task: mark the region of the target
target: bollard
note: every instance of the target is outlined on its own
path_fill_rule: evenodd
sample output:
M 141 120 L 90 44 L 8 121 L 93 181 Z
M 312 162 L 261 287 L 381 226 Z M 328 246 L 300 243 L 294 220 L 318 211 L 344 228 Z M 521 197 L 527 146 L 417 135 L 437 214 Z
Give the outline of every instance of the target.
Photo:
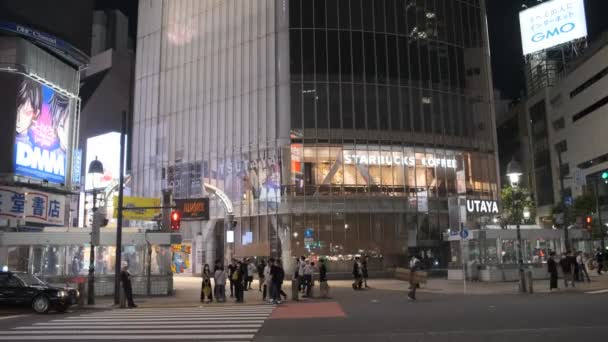
M 296 278 L 295 277 L 292 281 L 292 300 L 294 301 L 298 301 L 299 299 L 299 280 Z
M 119 297 L 119 304 L 121 309 L 127 308 L 126 307 L 126 297 L 124 289 L 121 281 L 119 288 L 120 288 Z
M 87 292 L 87 287 L 86 287 L 84 282 L 79 282 L 78 285 L 78 290 L 80 295 L 78 299 L 78 305 L 81 306 L 85 306 L 86 303 L 85 302 L 88 295 L 86 292 Z
M 526 276 L 527 280 L 528 288 L 529 293 L 532 294 L 534 293 L 533 288 L 533 282 L 532 271 L 530 270 L 526 272 Z

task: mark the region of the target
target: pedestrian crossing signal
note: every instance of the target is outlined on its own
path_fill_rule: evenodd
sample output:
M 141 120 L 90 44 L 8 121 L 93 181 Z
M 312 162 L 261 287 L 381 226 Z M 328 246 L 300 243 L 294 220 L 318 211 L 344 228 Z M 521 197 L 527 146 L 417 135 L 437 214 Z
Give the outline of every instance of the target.
M 591 216 L 587 216 L 586 219 L 586 228 L 589 229 L 591 228 L 592 224 L 592 218 Z
M 181 221 L 181 214 L 177 211 L 173 211 L 172 213 L 171 211 L 170 222 L 171 220 L 170 224 L 171 230 L 178 230 L 180 229 Z

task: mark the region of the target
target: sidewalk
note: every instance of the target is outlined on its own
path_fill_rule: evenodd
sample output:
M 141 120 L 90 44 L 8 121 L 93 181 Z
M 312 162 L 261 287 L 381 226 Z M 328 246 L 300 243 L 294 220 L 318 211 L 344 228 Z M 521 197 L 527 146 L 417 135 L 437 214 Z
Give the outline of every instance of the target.
M 200 303 L 200 295 L 201 277 L 174 277 L 175 295 L 162 297 L 135 297 L 136 304 L 142 308 L 156 308 L 189 307 L 239 305 L 246 305 L 265 304 L 262 300 L 262 293 L 258 291 L 258 283 L 255 279 L 252 285 L 253 290 L 245 291 L 245 304 L 235 304 L 233 299 L 229 297 L 229 290 L 227 286 L 227 302 L 206 304 Z M 466 282 L 466 295 L 485 295 L 518 294 L 518 282 L 497 282 L 493 283 L 483 282 Z M 423 285 L 419 292 L 449 295 L 465 295 L 463 282 L 444 279 L 432 278 L 427 283 Z M 576 288 L 568 288 L 564 290 L 563 280 L 559 279 L 560 292 L 584 292 L 598 290 L 608 290 L 608 273 L 601 276 L 595 274 L 591 276 L 592 283 L 576 283 Z M 396 291 L 406 292 L 409 284 L 404 281 L 393 279 L 371 279 L 367 281 L 373 290 Z M 343 294 L 351 293 L 352 281 L 348 280 L 329 281 L 332 291 L 339 291 Z M 96 305 L 82 307 L 86 309 L 108 309 L 114 307 L 113 298 L 109 297 L 98 297 Z M 549 293 L 548 280 L 535 280 L 534 285 L 534 294 Z M 286 281 L 283 288 L 287 294 L 291 295 L 291 281 Z

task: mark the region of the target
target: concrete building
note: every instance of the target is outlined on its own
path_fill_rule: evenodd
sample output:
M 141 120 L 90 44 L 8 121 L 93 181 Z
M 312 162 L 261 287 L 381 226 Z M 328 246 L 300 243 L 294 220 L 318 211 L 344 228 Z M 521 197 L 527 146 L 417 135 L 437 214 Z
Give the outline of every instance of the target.
M 204 197 L 203 182 L 221 188 L 233 202 L 237 221 L 230 249 L 237 257 L 282 256 L 288 268 L 296 255 L 327 256 L 333 271 L 348 271 L 354 255 L 369 255 L 372 270 L 403 264 L 410 253 L 420 253 L 431 267 L 447 269 L 452 258 L 443 234 L 464 224 L 475 229 L 482 221 L 477 212 L 462 217 L 460 199 L 497 200 L 498 190 L 495 126 L 484 1 L 347 1 L 261 0 L 179 1 L 141 0 L 139 6 L 133 136 L 133 194 L 138 196 L 160 197 L 163 192 L 171 192 L 174 198 Z M 211 221 L 182 223 L 184 242 L 192 244 L 194 267 L 225 257 L 224 211 L 220 205 L 212 199 Z

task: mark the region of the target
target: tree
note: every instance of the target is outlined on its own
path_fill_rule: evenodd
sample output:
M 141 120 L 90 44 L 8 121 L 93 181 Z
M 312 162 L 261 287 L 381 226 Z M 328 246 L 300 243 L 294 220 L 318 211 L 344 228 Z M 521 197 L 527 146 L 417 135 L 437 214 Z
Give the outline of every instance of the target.
M 501 191 L 502 219 L 503 224 L 515 224 L 518 222 L 525 224 L 535 224 L 536 208 L 535 203 L 532 198 L 528 189 L 521 187 L 514 188 L 510 185 L 505 185 Z M 531 215 L 528 219 L 524 219 L 523 212 L 527 209 Z

